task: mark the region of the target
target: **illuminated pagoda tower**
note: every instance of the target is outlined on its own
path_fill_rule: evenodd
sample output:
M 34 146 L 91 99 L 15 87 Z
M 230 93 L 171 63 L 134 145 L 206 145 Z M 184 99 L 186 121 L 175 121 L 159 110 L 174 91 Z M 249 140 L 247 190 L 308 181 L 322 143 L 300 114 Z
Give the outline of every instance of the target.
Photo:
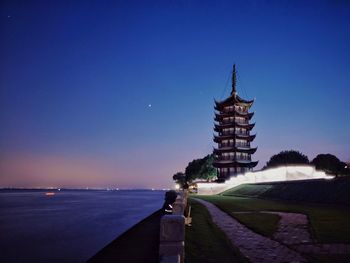
M 255 100 L 245 100 L 237 95 L 236 86 L 236 79 L 237 81 L 235 65 L 233 65 L 232 80 L 232 90 L 230 96 L 226 99 L 222 101 L 215 101 L 215 126 L 214 130 L 217 134 L 214 137 L 214 142 L 218 144 L 218 148 L 214 148 L 214 153 L 215 159 L 212 165 L 218 169 L 218 181 L 224 181 L 233 176 L 247 172 L 256 166 L 258 162 L 251 159 L 251 155 L 256 152 L 257 148 L 252 148 L 250 144 L 254 139 L 256 135 L 252 135 L 250 134 L 255 124 L 249 122 L 255 113 L 249 111 L 254 101 Z

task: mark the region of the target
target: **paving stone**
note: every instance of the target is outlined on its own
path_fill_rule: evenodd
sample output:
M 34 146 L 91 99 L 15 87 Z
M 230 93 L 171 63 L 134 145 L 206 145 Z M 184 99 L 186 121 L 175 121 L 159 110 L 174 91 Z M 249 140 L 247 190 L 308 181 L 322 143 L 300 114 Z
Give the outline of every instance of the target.
M 278 241 L 282 243 L 287 245 L 291 245 L 303 243 L 311 243 L 312 239 L 310 234 L 308 230 L 308 220 L 306 215 L 297 213 L 275 212 L 265 211 L 261 211 L 264 213 L 276 214 L 281 218 L 279 222 L 278 228 L 276 232 L 273 237 Z
M 211 203 L 201 200 L 195 199 L 199 202 L 206 206 L 212 217 L 213 221 L 218 227 L 224 231 L 235 247 L 236 247 L 253 263 L 269 263 L 273 262 L 278 263 L 288 262 L 289 263 L 293 261 L 301 263 L 308 262 L 305 258 L 297 252 L 279 243 L 278 242 L 262 236 L 252 231 L 224 212 Z M 236 233 L 244 231 L 245 235 L 238 235 Z
M 292 247 L 294 248 L 301 253 L 312 254 L 350 254 L 350 244 L 302 244 L 300 245 L 296 245 Z

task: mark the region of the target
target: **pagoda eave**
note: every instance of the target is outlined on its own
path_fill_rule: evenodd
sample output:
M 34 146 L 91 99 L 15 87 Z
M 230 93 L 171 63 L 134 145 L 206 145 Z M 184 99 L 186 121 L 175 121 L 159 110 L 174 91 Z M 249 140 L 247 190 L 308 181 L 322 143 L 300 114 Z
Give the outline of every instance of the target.
M 237 138 L 238 139 L 244 139 L 248 141 L 249 142 L 253 141 L 256 135 L 250 135 L 234 134 L 230 134 L 228 135 L 219 135 L 221 136 L 214 135 L 214 139 L 213 137 L 214 142 L 219 143 L 224 140 L 233 139 Z
M 233 139 L 237 136 L 235 134 L 232 134 L 228 135 L 224 135 L 218 136 L 214 135 L 214 142 L 219 143 L 223 140 Z
M 258 163 L 258 161 L 247 161 L 229 160 L 226 161 L 220 160 L 213 162 L 213 166 L 216 168 L 229 168 L 237 166 L 248 168 L 254 168 Z
M 249 142 L 253 141 L 255 139 L 256 135 L 256 134 L 251 135 L 237 134 L 236 133 L 236 138 L 239 139 L 244 139 L 248 141 Z
M 249 120 L 253 117 L 254 113 L 255 112 L 247 112 L 235 111 L 236 116 L 241 117 L 248 117 Z
M 231 122 L 233 123 L 221 124 L 214 124 L 214 129 L 216 132 L 220 132 L 222 129 L 229 128 L 233 128 L 237 127 L 246 129 L 247 130 L 252 130 L 255 125 L 255 123 L 251 124 L 235 123 Z
M 214 120 L 219 122 L 223 120 L 224 118 L 235 117 L 243 117 L 248 119 L 249 120 L 253 117 L 254 113 L 255 112 L 247 112 L 233 111 L 229 111 L 231 112 L 215 113 L 215 116 Z
M 242 123 L 237 122 L 236 125 L 237 127 L 244 128 L 248 130 L 250 130 L 254 128 L 255 124 L 255 123 L 248 124 Z
M 254 102 L 254 100 L 245 100 L 241 98 L 237 95 L 231 95 L 231 96 L 227 98 L 228 99 L 222 101 L 218 101 L 214 100 L 215 102 L 215 108 L 219 109 L 219 110 L 226 106 L 228 106 L 232 104 L 233 103 L 248 107 L 249 108 L 251 107 Z
M 230 152 L 234 151 L 244 153 L 254 154 L 256 152 L 257 148 L 258 147 L 253 148 L 247 147 L 223 147 L 221 148 L 214 148 L 213 152 L 216 154 Z

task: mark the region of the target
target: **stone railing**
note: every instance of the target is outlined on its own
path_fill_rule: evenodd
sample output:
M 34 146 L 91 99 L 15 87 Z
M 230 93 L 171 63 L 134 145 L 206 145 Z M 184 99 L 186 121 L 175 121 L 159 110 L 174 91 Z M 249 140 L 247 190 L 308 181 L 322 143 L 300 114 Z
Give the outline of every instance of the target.
M 169 215 L 165 215 L 161 218 L 160 227 L 160 234 L 159 255 L 161 263 L 183 263 L 184 261 L 185 221 L 184 213 L 187 205 L 188 191 L 184 190 L 178 192 L 178 195 L 174 204 L 173 205 L 173 213 Z

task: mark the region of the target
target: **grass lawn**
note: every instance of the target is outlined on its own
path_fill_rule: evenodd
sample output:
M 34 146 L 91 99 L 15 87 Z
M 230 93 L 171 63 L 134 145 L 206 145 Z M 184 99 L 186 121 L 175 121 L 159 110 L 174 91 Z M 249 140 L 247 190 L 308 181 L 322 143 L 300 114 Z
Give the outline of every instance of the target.
M 267 192 L 273 188 L 273 186 L 268 184 L 243 184 L 225 191 L 219 195 L 232 196 L 251 197 L 258 197 Z
M 272 200 L 284 200 L 288 201 L 312 203 L 344 205 L 349 206 L 350 204 L 350 176 L 339 178 L 329 180 L 318 179 L 316 180 L 292 181 L 251 184 L 244 184 L 230 189 L 222 193 L 221 195 L 229 196 L 248 197 L 253 197 L 264 198 Z
M 235 218 L 241 223 L 245 225 L 249 225 L 249 226 L 252 230 L 265 236 L 272 237 L 276 230 L 277 230 L 279 219 L 280 221 L 280 217 L 279 215 L 263 213 L 255 212 L 251 213 L 234 213 L 233 216 Z
M 216 195 L 212 196 L 195 196 L 196 198 L 200 198 L 212 202 L 224 211 L 243 223 L 248 227 L 257 232 L 263 235 L 270 236 L 276 227 L 278 220 L 273 219 L 270 214 L 259 214 L 260 220 L 255 217 L 254 214 L 250 216 L 247 214 L 237 214 L 234 212 L 255 211 L 274 211 L 293 212 L 306 214 L 310 221 L 310 228 L 314 239 L 321 243 L 350 243 L 350 229 L 349 225 L 350 219 L 350 214 L 349 207 L 345 206 L 320 205 L 303 203 L 294 203 L 279 201 L 254 198 L 250 198 L 230 196 L 225 196 Z
M 229 262 L 247 262 L 245 258 L 242 257 L 238 250 L 234 248 L 221 230 L 212 222 L 210 214 L 204 206 L 193 200 L 189 199 L 189 203 L 192 208 L 191 212 L 192 220 L 192 226 L 186 226 L 185 255 L 185 262 L 190 263 L 201 263 L 218 262 L 222 263 Z

